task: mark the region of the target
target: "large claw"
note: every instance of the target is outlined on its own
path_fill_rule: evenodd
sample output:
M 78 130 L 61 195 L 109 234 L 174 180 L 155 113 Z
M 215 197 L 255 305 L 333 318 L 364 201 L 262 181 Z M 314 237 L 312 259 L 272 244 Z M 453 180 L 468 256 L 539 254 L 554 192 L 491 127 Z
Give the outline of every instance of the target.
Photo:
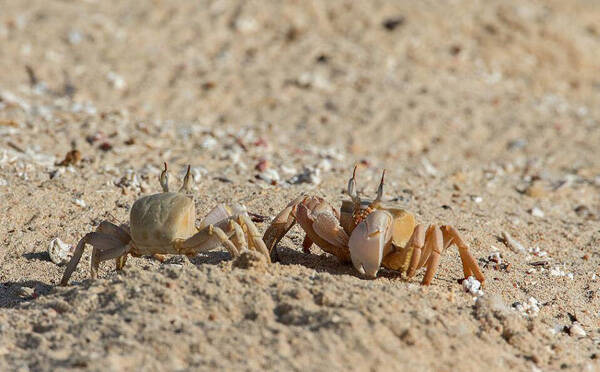
M 302 195 L 289 203 L 274 219 L 263 235 L 263 239 L 273 261 L 277 261 L 277 252 L 275 248 L 278 243 L 295 223 L 295 219 L 294 215 L 298 204 L 302 202 L 307 196 Z
M 349 261 L 350 255 L 347 247 L 348 237 L 339 222 L 339 216 L 334 208 L 328 203 L 321 198 L 312 196 L 307 198 L 297 206 L 296 213 L 296 218 L 298 222 L 312 242 L 326 252 L 334 255 L 343 262 Z
M 372 278 L 376 277 L 380 266 L 384 256 L 388 254 L 391 249 L 392 225 L 393 219 L 391 214 L 382 210 L 378 210 L 371 213 L 361 222 L 356 226 L 351 235 L 348 244 L 352 262 L 355 268 L 362 274 Z

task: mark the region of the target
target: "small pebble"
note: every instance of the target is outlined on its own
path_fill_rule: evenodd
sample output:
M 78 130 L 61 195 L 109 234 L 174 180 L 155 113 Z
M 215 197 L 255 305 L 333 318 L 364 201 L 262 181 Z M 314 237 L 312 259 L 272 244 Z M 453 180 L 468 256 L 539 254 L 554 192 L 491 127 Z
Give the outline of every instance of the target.
M 516 150 L 524 148 L 528 143 L 527 140 L 519 138 L 518 138 L 508 142 L 507 147 L 508 150 Z
M 267 159 L 261 158 L 257 164 L 255 165 L 255 169 L 261 172 L 264 172 L 269 167 L 269 163 Z
M 540 209 L 536 207 L 535 207 L 530 210 L 530 214 L 535 217 L 542 218 L 545 216 L 544 212 Z
M 297 174 L 291 178 L 288 182 L 292 184 L 296 184 L 305 183 L 317 185 L 321 182 L 320 172 L 321 174 L 320 168 L 315 168 L 305 167 L 301 173 Z
M 73 201 L 74 203 L 82 208 L 85 208 L 86 206 L 86 204 L 84 200 L 82 199 L 75 198 Z
M 538 247 L 540 246 L 535 246 L 534 248 L 530 248 L 529 251 L 529 253 L 535 256 L 540 257 L 544 257 L 548 255 L 549 254 L 545 251 L 543 251 Z
M 574 322 L 570 328 L 569 327 L 569 332 L 570 336 L 577 337 L 584 337 L 586 336 L 586 332 L 585 331 L 580 325 L 578 322 Z
M 35 290 L 33 289 L 35 288 L 25 287 L 20 287 L 18 291 L 18 293 L 19 297 L 24 298 L 30 298 L 34 297 Z
M 517 302 L 513 303 L 513 307 L 518 311 L 524 316 L 531 318 L 536 317 L 540 310 L 539 306 L 539 302 L 534 297 L 530 297 L 527 302 L 523 303 Z
M 106 76 L 110 84 L 113 88 L 117 90 L 121 90 L 125 89 L 127 85 L 123 77 L 113 72 L 108 72 Z
M 280 181 L 280 177 L 278 172 L 274 169 L 267 169 L 260 173 L 259 173 L 257 177 L 272 185 L 276 185 Z
M 544 187 L 539 184 L 539 182 L 535 182 L 525 190 L 525 194 L 533 198 L 541 198 L 546 197 L 548 193 Z
M 395 17 L 387 18 L 382 22 L 382 26 L 388 31 L 392 31 L 396 29 L 399 26 L 403 25 L 406 19 L 402 16 L 397 16 Z
M 432 176 L 436 176 L 438 174 L 438 170 L 431 164 L 427 158 L 423 157 L 421 160 L 422 165 L 427 173 Z
M 201 142 L 200 147 L 204 149 L 210 149 L 216 146 L 218 142 L 217 141 L 215 138 L 208 136 L 210 137 L 207 137 Z

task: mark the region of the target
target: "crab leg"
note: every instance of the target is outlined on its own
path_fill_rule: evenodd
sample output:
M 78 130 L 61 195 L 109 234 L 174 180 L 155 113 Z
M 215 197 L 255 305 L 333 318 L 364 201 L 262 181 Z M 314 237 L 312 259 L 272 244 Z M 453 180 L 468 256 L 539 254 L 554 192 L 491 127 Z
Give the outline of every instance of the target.
M 270 259 L 268 251 L 260 236 L 256 227 L 246 213 L 243 213 L 228 217 L 216 223 L 204 227 L 205 222 L 202 223 L 203 228 L 197 233 L 186 240 L 177 243 L 177 249 L 180 253 L 188 255 L 194 254 L 198 252 L 211 250 L 216 248 L 220 242 L 225 246 L 233 257 L 237 257 L 241 249 L 245 247 L 256 250 L 266 256 L 268 263 Z M 247 239 L 243 236 L 245 232 Z
M 439 265 L 440 256 L 444 248 L 444 242 L 442 233 L 440 229 L 435 225 L 431 225 L 428 229 L 426 236 L 425 250 L 428 256 L 427 260 L 422 264 L 427 266 L 426 272 L 421 284 L 424 285 L 429 285 L 431 282 Z
M 312 246 L 313 242 L 308 235 L 306 235 L 302 243 L 303 251 L 305 253 L 310 253 L 310 247 Z
M 131 239 L 130 235 L 129 235 L 127 226 L 119 226 L 105 220 L 100 223 L 96 229 L 96 232 L 99 232 L 117 237 L 123 244 L 127 244 Z
M 249 247 L 253 247 L 255 250 L 264 255 L 269 263 L 271 262 L 269 251 L 266 245 L 262 239 L 258 230 L 248 215 L 245 213 L 239 216 L 239 221 L 248 238 L 248 243 Z
M 297 221 L 306 233 L 308 238 L 326 252 L 335 255 L 341 262 L 347 262 L 351 260 L 348 245 L 348 236 L 342 228 L 336 215 L 329 205 L 320 199 L 315 197 L 307 203 L 302 203 L 297 206 L 296 213 Z
M 469 276 L 474 275 L 477 280 L 484 284 L 485 278 L 480 269 L 475 259 L 469 251 L 468 247 L 461 238 L 457 230 L 451 226 L 445 225 L 440 228 L 443 234 L 444 244 L 445 248 L 453 244 L 457 245 L 463 266 L 463 271 L 465 279 Z
M 96 230 L 96 232 L 99 232 L 115 236 L 124 244 L 128 244 L 131 240 L 131 238 L 128 231 L 129 229 L 127 225 L 118 226 L 108 221 L 102 221 Z M 121 256 L 116 258 L 115 262 L 117 271 L 122 270 L 125 265 L 127 259 L 128 253 L 126 253 Z
M 297 207 L 306 197 L 305 195 L 301 195 L 292 201 L 275 217 L 263 235 L 263 240 L 274 261 L 277 259 L 277 253 L 275 248 L 280 241 L 296 222 L 295 211 Z
M 412 252 L 410 263 L 406 272 L 407 279 L 412 278 L 415 274 L 421 256 L 421 252 L 425 243 L 425 231 L 423 225 L 420 224 L 416 226 L 414 231 L 405 249 L 404 250 L 405 254 L 409 254 Z M 401 261 L 404 262 L 404 259 Z
M 213 233 L 218 237 L 220 241 L 225 247 L 229 252 L 231 256 L 235 258 L 235 257 L 239 256 L 239 252 L 235 245 L 231 242 L 229 237 L 223 230 L 218 227 L 211 225 L 209 225 L 208 229 L 209 231 L 209 235 L 212 235 Z
M 100 262 L 122 256 L 128 252 L 129 246 L 128 244 L 123 244 L 119 237 L 99 232 L 93 232 L 87 234 L 80 240 L 70 261 L 64 273 L 60 283 L 61 287 L 67 285 L 70 277 L 74 271 L 82 256 L 85 245 L 90 243 L 93 247 L 91 262 L 91 278 L 94 279 L 97 277 L 97 272 Z

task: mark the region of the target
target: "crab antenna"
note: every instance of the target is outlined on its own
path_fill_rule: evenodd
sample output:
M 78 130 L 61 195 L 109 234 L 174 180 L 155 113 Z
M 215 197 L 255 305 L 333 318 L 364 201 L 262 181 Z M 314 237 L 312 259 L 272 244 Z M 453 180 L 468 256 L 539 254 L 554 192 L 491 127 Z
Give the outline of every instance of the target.
M 165 161 L 164 163 L 164 169 L 160 175 L 159 180 L 161 186 L 164 192 L 169 192 L 169 185 L 168 187 L 169 180 L 167 163 Z
M 381 202 L 381 201 L 383 194 L 384 179 L 386 170 L 384 169 L 382 173 L 382 175 L 380 183 L 377 191 L 377 195 L 375 200 L 373 201 L 376 202 Z
M 185 191 L 189 191 L 190 175 L 191 165 L 188 164 L 187 170 L 184 178 L 183 183 L 180 189 L 179 188 L 179 192 Z
M 356 182 L 355 177 L 356 179 L 356 172 L 358 165 L 357 163 L 354 168 L 352 177 L 348 182 L 348 194 L 351 198 L 355 205 L 360 205 L 361 201 L 357 191 L 356 190 Z

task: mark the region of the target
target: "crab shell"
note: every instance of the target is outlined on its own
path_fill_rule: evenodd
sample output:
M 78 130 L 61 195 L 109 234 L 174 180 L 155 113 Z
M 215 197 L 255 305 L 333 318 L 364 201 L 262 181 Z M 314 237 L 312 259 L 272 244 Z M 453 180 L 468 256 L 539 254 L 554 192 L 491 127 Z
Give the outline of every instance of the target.
M 132 240 L 140 254 L 153 254 L 157 253 L 170 254 L 178 254 L 172 243 L 180 239 L 184 240 L 194 235 L 197 231 L 195 224 L 196 215 L 194 201 L 183 194 L 174 192 L 165 192 L 152 195 L 145 196 L 135 201 L 130 211 L 130 227 Z
M 414 215 L 400 208 L 380 204 L 360 222 L 356 226 L 354 220 L 354 203 L 350 201 L 343 201 L 340 211 L 340 223 L 342 227 L 350 237 L 348 244 L 353 265 L 359 272 L 370 277 L 375 277 L 381 265 L 405 272 L 409 266 L 411 254 L 404 255 L 404 262 L 397 262 L 401 255 L 393 253 L 405 247 L 415 229 L 416 223 Z M 361 209 L 365 210 L 371 205 L 371 201 L 366 200 L 361 202 Z

